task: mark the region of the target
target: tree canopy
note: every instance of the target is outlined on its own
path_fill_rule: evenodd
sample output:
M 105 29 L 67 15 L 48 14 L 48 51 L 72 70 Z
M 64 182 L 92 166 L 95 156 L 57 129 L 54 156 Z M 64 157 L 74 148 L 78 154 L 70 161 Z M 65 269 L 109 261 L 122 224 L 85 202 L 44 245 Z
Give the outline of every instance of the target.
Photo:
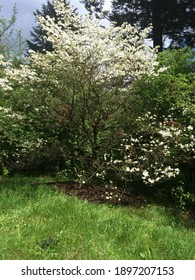
M 115 21 L 120 26 L 123 22 L 127 22 L 131 24 L 139 26 L 140 28 L 144 28 L 151 24 L 152 24 L 153 29 L 149 36 L 153 41 L 154 46 L 159 46 L 159 50 L 162 51 L 164 47 L 164 43 L 167 38 L 170 40 L 170 47 L 179 47 L 188 46 L 195 47 L 195 20 L 194 22 L 195 14 L 195 2 L 190 0 L 139 0 L 137 1 L 133 0 L 129 1 L 123 0 L 112 0 L 112 10 L 108 15 L 110 19 Z M 98 12 L 102 11 L 104 1 L 100 1 L 96 0 L 93 1 L 89 0 L 83 0 L 82 4 L 83 2 L 88 10 Z

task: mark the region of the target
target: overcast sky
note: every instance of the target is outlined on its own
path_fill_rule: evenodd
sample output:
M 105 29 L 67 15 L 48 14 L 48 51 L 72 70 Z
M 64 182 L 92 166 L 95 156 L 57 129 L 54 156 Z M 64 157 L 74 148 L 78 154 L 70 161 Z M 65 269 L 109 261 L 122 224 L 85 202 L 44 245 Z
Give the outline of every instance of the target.
M 14 4 L 16 4 L 18 11 L 17 16 L 17 20 L 15 26 L 18 29 L 22 31 L 22 34 L 25 39 L 29 38 L 30 32 L 31 31 L 33 26 L 35 26 L 35 18 L 33 14 L 33 12 L 37 9 L 41 9 L 42 5 L 48 2 L 46 1 L 48 0 L 0 0 L 0 5 L 2 8 L 0 13 L 4 18 L 8 19 L 11 17 Z M 84 13 L 85 11 L 84 5 L 79 2 L 79 0 L 69 0 L 72 6 L 78 9 L 79 13 Z M 111 7 L 110 6 L 110 4 L 111 0 L 106 0 L 105 3 L 105 8 Z

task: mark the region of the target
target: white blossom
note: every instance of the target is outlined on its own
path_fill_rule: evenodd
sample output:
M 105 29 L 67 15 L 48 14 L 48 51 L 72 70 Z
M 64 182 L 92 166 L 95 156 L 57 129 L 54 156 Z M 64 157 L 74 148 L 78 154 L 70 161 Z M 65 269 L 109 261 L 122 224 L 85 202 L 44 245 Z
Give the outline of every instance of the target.
M 82 16 L 75 14 L 70 6 L 65 6 L 63 0 L 54 0 L 55 11 L 58 16 L 58 21 L 48 16 L 45 18 L 37 14 L 37 19 L 41 28 L 46 32 L 45 39 L 53 44 L 54 52 L 47 52 L 44 54 L 29 50 L 29 63 L 22 65 L 20 69 L 6 69 L 6 74 L 9 78 L 10 88 L 15 81 L 18 85 L 30 84 L 42 81 L 47 81 L 49 76 L 56 73 L 66 73 L 66 69 L 79 71 L 84 70 L 86 76 L 92 73 L 90 69 L 93 69 L 94 81 L 98 84 L 104 84 L 112 86 L 119 85 L 121 90 L 127 90 L 135 80 L 145 74 L 153 75 L 157 66 L 156 51 L 146 45 L 145 40 L 150 29 L 139 30 L 125 22 L 121 27 L 117 27 L 111 22 L 107 27 L 102 27 L 100 21 L 94 18 L 87 13 Z M 1 86 L 5 88 L 5 84 L 1 82 Z
M 149 176 L 149 172 L 146 170 L 145 169 L 142 173 L 143 178 L 145 178 Z
M 193 132 L 193 126 L 190 125 L 186 128 L 191 131 L 192 130 Z

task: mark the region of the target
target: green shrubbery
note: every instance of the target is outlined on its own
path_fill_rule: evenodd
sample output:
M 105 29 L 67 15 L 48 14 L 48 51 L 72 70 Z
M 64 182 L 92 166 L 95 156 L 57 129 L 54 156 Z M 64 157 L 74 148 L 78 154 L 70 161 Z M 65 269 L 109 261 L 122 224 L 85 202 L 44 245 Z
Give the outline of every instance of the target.
M 159 76 L 150 78 L 146 77 L 140 81 L 135 89 L 135 94 L 139 95 L 141 100 L 140 100 L 143 110 L 148 111 L 148 110 L 162 115 L 167 115 L 171 112 L 175 114 L 173 115 L 178 118 L 183 122 L 194 125 L 195 119 L 195 89 L 195 61 L 194 57 L 195 55 L 195 51 L 189 48 L 180 48 L 182 49 L 171 50 L 167 50 L 163 52 L 158 54 L 159 67 L 167 67 L 167 71 L 162 72 Z
M 67 22 L 60 21 L 55 24 L 52 19 L 39 18 L 40 25 L 47 31 L 47 39 L 53 43 L 54 52 L 37 53 L 31 52 L 27 62 L 16 69 L 12 65 L 2 64 L 2 94 L 0 111 L 1 117 L 1 155 L 2 167 L 11 170 L 34 169 L 62 169 L 73 178 L 83 181 L 92 181 L 104 183 L 114 183 L 127 185 L 136 180 L 151 187 L 156 186 L 170 185 L 169 192 L 176 193 L 176 198 L 180 193 L 178 189 L 183 181 L 182 197 L 194 196 L 194 189 L 191 188 L 194 183 L 194 170 L 195 142 L 194 129 L 195 117 L 194 113 L 195 71 L 194 51 L 188 48 L 165 51 L 157 57 L 154 51 L 147 48 L 144 42 L 146 30 L 137 36 L 137 30 L 125 24 L 121 28 L 110 25 L 106 28 L 100 27 L 98 22 L 93 22 L 90 17 L 81 19 L 69 9 L 63 7 L 61 1 L 56 1 L 56 11 L 61 19 L 65 13 Z M 74 27 L 74 31 L 69 28 L 68 19 Z
M 194 61 L 195 51 L 189 48 L 182 48 L 184 49 L 172 50 L 167 50 L 158 55 L 159 67 L 165 66 L 168 69 L 156 77 L 150 78 L 146 77 L 140 81 L 138 83 L 134 89 L 136 94 L 140 99 L 140 106 L 143 112 L 149 111 L 157 116 L 159 120 L 159 124 L 162 123 L 162 119 L 168 119 L 165 123 L 167 126 L 167 132 L 171 130 L 176 135 L 177 134 L 175 145 L 172 142 L 171 151 L 171 158 L 181 171 L 178 177 L 177 175 L 178 180 L 174 180 L 176 186 L 180 186 L 180 182 L 182 181 L 184 193 L 188 190 L 194 194 L 195 176 L 195 153 L 194 134 L 195 112 L 195 59 Z M 177 160 L 175 157 L 177 153 Z

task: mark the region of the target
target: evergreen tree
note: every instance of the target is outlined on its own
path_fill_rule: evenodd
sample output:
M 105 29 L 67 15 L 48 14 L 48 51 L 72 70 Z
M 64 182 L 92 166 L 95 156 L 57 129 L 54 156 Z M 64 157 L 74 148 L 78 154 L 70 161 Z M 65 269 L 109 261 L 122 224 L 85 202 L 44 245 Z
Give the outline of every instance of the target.
M 46 40 L 44 36 L 47 34 L 39 24 L 37 26 L 33 27 L 33 31 L 30 32 L 32 39 L 33 40 L 27 40 L 27 42 L 29 49 L 36 51 L 43 52 L 46 50 L 47 51 L 53 51 L 52 43 Z M 55 19 L 55 21 L 56 23 L 58 19 L 54 6 L 54 2 L 49 0 L 47 2 L 47 4 L 43 4 L 41 10 L 39 10 L 37 9 L 34 13 L 35 18 L 37 15 L 45 18 L 48 16 Z M 65 7 L 69 5 L 66 0 L 64 0 Z M 76 12 L 76 10 L 73 11 Z
M 103 12 L 103 8 L 104 6 L 105 0 L 88 0 L 90 1 L 86 0 L 88 1 L 84 0 L 81 0 L 80 2 L 85 5 L 86 10 L 90 12 L 91 14 L 93 13 L 97 16 L 95 17 L 99 17 L 99 13 Z
M 159 51 L 163 51 L 164 43 L 165 39 L 169 38 L 170 42 L 170 47 L 179 47 L 187 45 L 193 47 L 195 46 L 195 20 L 194 22 L 195 14 L 195 2 L 191 0 L 123 0 L 112 0 L 112 10 L 109 15 L 109 18 L 117 23 L 117 25 L 121 25 L 123 22 L 127 22 L 131 24 L 139 26 L 140 28 L 144 28 L 151 24 L 152 24 L 153 31 L 151 32 L 150 37 L 153 41 L 153 46 L 159 46 Z M 94 11 L 98 11 L 103 8 L 102 1 L 94 0 L 84 0 L 81 2 L 85 3 L 85 6 L 92 11 L 92 6 Z

